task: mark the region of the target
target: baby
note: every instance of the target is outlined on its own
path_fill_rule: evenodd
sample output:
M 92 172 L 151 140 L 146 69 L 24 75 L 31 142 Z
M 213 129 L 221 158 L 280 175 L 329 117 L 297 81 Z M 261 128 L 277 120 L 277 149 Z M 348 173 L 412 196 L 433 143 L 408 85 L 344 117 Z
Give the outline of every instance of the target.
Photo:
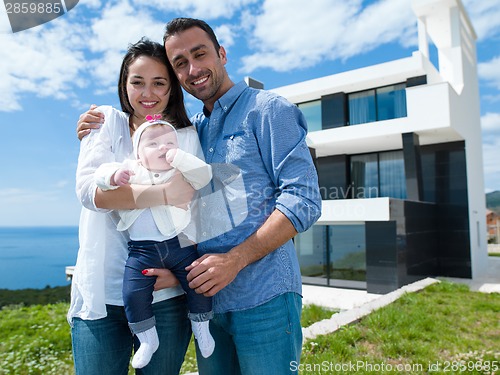
M 164 205 L 147 209 L 119 210 L 120 221 L 116 228 L 121 231 L 128 230 L 130 238 L 129 253 L 123 280 L 123 296 L 126 314 L 131 330 L 140 341 L 140 346 L 133 357 L 132 364 L 133 368 L 141 368 L 147 365 L 159 344 L 151 303 L 155 278 L 145 276 L 141 273 L 148 268 L 169 268 L 178 279 L 187 296 L 189 312 L 188 316 L 201 353 L 205 357 L 211 356 L 215 343 L 209 331 L 209 321 L 213 316 L 212 299 L 198 294 L 188 286 L 186 267 L 199 257 L 195 248 L 190 240 L 194 241 L 195 235 L 191 233 L 191 210 L 168 205 Z M 178 170 L 196 191 L 209 183 L 212 177 L 211 167 L 202 160 L 187 151 L 179 148 L 178 134 L 174 127 L 167 122 L 159 120 L 150 120 L 139 127 L 135 132 L 133 138 L 133 147 L 136 160 L 127 160 L 123 163 L 105 163 L 96 170 L 96 185 L 104 190 L 114 189 L 126 184 L 140 184 L 153 185 L 167 182 Z

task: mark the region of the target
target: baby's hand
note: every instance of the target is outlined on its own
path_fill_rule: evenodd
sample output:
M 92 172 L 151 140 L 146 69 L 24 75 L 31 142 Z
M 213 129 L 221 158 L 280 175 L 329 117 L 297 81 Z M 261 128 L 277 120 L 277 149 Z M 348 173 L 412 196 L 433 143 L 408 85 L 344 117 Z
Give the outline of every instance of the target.
M 177 148 L 173 148 L 169 150 L 168 150 L 166 154 L 166 161 L 170 164 L 172 163 L 175 157 L 177 152 Z
M 111 179 L 111 181 L 112 185 L 117 186 L 122 186 L 128 184 L 130 179 L 134 174 L 134 172 L 130 170 L 124 169 L 118 169 L 113 175 Z

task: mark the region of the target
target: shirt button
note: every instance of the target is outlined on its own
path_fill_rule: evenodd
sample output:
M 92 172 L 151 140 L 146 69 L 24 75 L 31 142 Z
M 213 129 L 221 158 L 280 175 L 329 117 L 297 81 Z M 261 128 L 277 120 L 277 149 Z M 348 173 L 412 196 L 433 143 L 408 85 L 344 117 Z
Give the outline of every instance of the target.
M 212 153 L 214 150 L 213 148 L 210 148 L 209 151 L 210 152 Z
M 153 175 L 155 176 L 153 177 L 159 177 L 159 174 L 157 173 Z

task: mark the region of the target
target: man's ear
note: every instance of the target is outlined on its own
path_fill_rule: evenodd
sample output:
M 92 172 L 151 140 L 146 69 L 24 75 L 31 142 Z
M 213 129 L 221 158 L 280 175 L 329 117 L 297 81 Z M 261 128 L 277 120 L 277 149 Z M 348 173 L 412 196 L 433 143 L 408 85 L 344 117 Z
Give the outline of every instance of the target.
M 221 60 L 224 66 L 227 62 L 227 57 L 226 52 L 223 46 L 220 46 L 219 51 L 219 55 Z

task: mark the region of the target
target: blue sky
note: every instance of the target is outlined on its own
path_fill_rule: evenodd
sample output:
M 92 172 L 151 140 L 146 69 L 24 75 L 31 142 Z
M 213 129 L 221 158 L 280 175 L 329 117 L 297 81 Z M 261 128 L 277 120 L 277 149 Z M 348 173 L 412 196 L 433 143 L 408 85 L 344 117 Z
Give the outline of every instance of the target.
M 5 8 L 0 4 L 0 127 L 3 133 L 0 139 L 0 159 L 2 163 L 2 175 L 0 187 L 0 226 L 53 225 L 77 225 L 80 207 L 74 192 L 74 179 L 79 147 L 75 134 L 77 118 L 91 103 L 112 105 L 119 108 L 116 89 L 119 66 L 127 45 L 145 36 L 161 42 L 165 23 L 173 17 L 184 16 L 202 18 L 211 24 L 228 53 L 227 70 L 235 83 L 249 75 L 264 83 L 268 89 L 409 56 L 417 49 L 416 19 L 411 10 L 411 0 L 219 0 L 215 2 L 203 0 L 80 0 L 79 4 L 65 15 L 43 25 L 15 34 L 11 33 Z M 486 192 L 500 189 L 500 0 L 462 0 L 478 35 L 477 51 L 480 86 Z M 202 107 L 197 101 L 187 97 L 187 107 L 192 115 Z

